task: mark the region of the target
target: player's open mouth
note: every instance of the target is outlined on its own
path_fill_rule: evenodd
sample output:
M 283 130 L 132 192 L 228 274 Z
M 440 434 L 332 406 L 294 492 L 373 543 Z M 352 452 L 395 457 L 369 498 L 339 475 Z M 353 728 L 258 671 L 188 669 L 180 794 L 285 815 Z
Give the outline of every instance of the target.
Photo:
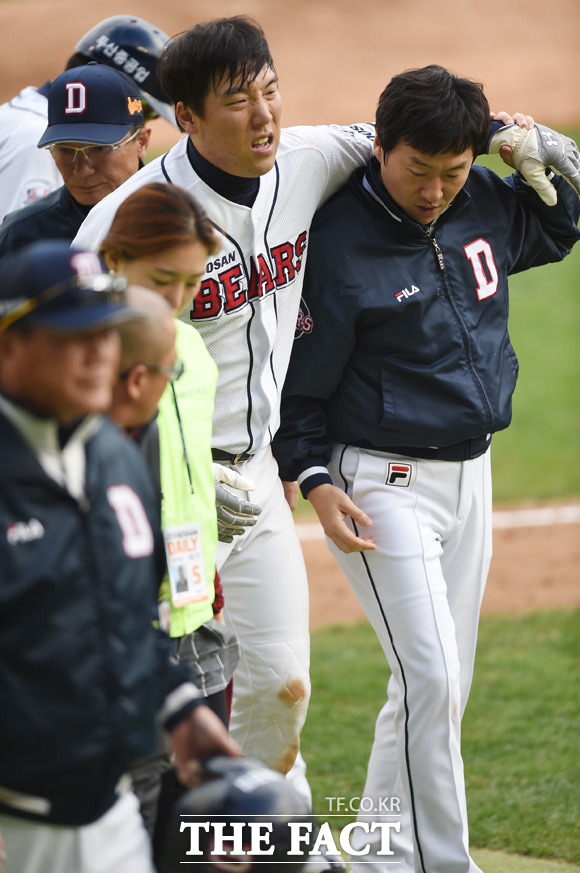
M 271 148 L 273 141 L 273 135 L 269 135 L 258 138 L 252 144 L 252 150 L 259 153 L 262 152 L 268 152 Z

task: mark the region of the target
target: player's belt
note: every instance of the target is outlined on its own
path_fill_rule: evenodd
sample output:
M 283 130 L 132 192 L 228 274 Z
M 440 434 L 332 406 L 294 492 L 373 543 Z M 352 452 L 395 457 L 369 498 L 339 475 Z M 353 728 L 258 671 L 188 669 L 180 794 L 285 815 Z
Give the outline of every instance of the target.
M 212 457 L 214 461 L 230 463 L 234 465 L 248 460 L 254 456 L 250 453 L 246 452 L 237 454 L 233 454 L 217 449 L 212 449 Z
M 389 454 L 397 454 L 427 460 L 462 461 L 476 458 L 485 453 L 491 443 L 491 434 L 480 437 L 466 440 L 452 445 L 440 447 L 422 447 L 400 446 L 378 447 L 367 444 L 363 441 L 352 444 L 362 448 L 366 448 Z

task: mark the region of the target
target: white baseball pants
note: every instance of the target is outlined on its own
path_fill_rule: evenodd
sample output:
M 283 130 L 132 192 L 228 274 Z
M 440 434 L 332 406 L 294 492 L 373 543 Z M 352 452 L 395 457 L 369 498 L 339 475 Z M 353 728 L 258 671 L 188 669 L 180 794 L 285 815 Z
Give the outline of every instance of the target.
M 491 557 L 491 480 L 489 451 L 477 459 L 460 462 L 420 460 L 340 446 L 334 449 L 330 471 L 333 479 L 373 521 L 372 527 L 358 533 L 372 536 L 378 550 L 345 555 L 328 541 L 333 553 L 350 582 L 384 650 L 391 672 L 387 702 L 378 716 L 364 793 L 366 808 L 383 809 L 381 798 L 401 797 L 401 818 L 361 815 L 361 821 L 400 821 L 400 832 L 391 831 L 391 848 L 396 855 L 388 857 L 376 855 L 380 845 L 356 828 L 364 843 L 372 842 L 370 855 L 349 859 L 354 873 L 376 873 L 393 870 L 393 860 L 403 873 L 474 873 L 479 869 L 470 857 L 463 766 L 460 747 L 461 722 L 472 680 L 480 607 Z
M 291 511 L 285 499 L 275 460 L 269 448 L 256 453 L 249 461 L 237 465 L 235 469 L 255 483 L 256 489 L 246 494 L 246 499 L 261 506 L 262 511 L 255 526 L 231 543 L 218 543 L 217 565 L 224 591 L 225 602 L 224 617 L 227 625 L 235 631 L 241 643 L 241 658 L 234 676 L 230 732 L 248 756 L 260 759 L 273 768 L 289 775 L 297 789 L 311 803 L 310 791 L 305 775 L 305 766 L 299 754 L 300 733 L 305 720 L 310 693 L 309 666 L 310 657 L 308 584 L 306 570 Z
M 7 859 L 5 863 L 5 873 L 113 873 L 155 873 L 151 858 L 151 845 L 142 820 L 137 799 L 131 791 L 126 791 L 100 819 L 88 825 L 72 828 L 38 823 L 3 815 L 0 816 L 0 830 L 5 842 Z

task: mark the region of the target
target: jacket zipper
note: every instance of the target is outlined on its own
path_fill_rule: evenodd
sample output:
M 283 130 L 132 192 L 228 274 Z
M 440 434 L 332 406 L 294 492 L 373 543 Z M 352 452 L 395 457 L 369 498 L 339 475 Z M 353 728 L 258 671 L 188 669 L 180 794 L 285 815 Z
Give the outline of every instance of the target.
M 468 332 L 451 296 L 447 290 L 447 284 L 444 278 L 443 281 L 445 292 L 445 296 L 458 323 L 464 339 L 464 348 L 469 368 L 479 393 L 488 415 L 488 424 L 487 431 L 491 431 L 493 420 L 493 414 L 482 383 L 473 365 L 469 344 L 469 337 Z M 444 274 L 445 268 L 445 263 L 443 255 L 435 236 L 426 231 L 426 234 L 433 246 L 437 259 L 440 271 Z

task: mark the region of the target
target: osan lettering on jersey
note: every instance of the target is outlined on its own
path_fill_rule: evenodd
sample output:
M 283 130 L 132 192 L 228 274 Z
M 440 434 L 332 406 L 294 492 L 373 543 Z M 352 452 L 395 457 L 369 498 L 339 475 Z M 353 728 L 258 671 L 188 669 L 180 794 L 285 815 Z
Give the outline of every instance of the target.
M 307 231 L 302 231 L 294 243 L 287 242 L 274 246 L 265 252 L 261 252 L 251 259 L 249 266 L 240 259 L 236 251 L 228 253 L 208 264 L 206 268 L 206 275 L 191 309 L 190 316 L 191 320 L 216 318 L 224 314 L 231 314 L 250 304 L 258 301 L 292 285 L 301 269 L 307 242 Z
M 401 487 L 407 487 L 410 485 L 412 473 L 412 465 L 410 464 L 397 462 L 389 462 L 386 480 L 386 484 Z

